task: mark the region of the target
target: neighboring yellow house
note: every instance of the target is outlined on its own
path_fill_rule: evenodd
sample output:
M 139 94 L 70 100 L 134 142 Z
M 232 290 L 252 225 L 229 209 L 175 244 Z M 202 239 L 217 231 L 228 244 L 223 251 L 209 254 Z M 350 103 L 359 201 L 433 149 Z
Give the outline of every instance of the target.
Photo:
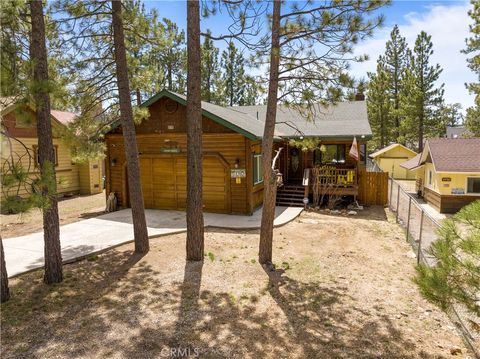
M 442 213 L 454 213 L 464 206 L 476 200 L 480 200 L 480 138 L 441 138 L 427 140 L 423 152 L 410 160 L 402 164 L 402 167 L 415 174 L 417 182 L 417 193 Z
M 1 124 L 2 128 L 1 143 L 1 155 L 0 168 L 2 173 L 8 173 L 12 163 L 21 165 L 32 180 L 39 174 L 37 159 L 37 150 L 38 142 L 34 110 L 28 106 L 18 106 L 11 100 L 3 98 L 1 102 Z M 102 176 L 102 160 L 97 160 L 82 164 L 76 164 L 72 162 L 71 151 L 67 144 L 57 135 L 61 127 L 69 124 L 75 118 L 75 114 L 69 112 L 52 110 L 51 114 L 55 157 L 55 166 L 57 182 L 57 190 L 59 194 L 95 194 L 103 191 Z M 30 192 L 31 188 L 27 185 L 19 188 L 9 188 L 3 187 L 1 191 L 1 200 L 6 196 L 23 196 Z
M 400 144 L 394 143 L 373 153 L 369 156 L 383 172 L 388 172 L 390 177 L 397 179 L 415 179 L 415 173 L 408 171 L 399 165 L 416 156 L 417 153 Z

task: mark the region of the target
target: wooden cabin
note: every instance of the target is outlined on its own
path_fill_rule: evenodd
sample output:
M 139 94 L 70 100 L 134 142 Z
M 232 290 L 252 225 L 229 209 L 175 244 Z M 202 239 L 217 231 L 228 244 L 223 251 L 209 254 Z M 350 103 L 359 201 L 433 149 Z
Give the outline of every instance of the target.
M 13 98 L 2 98 L 0 102 L 1 106 L 1 122 L 2 126 L 1 147 L 1 159 L 0 164 L 2 174 L 8 174 L 13 164 L 19 165 L 27 172 L 30 182 L 39 176 L 36 150 L 38 146 L 38 139 L 35 118 L 35 113 L 32 106 L 22 105 L 17 104 Z M 74 113 L 63 111 L 51 110 L 51 115 L 55 161 L 55 168 L 57 183 L 57 191 L 58 195 L 84 194 L 95 194 L 103 191 L 101 160 L 93 160 L 83 164 L 72 163 L 71 149 L 60 137 L 61 128 L 68 125 L 75 117 Z M 12 187 L 2 186 L 1 199 L 8 197 L 24 197 L 31 193 L 31 189 L 21 185 Z
M 441 213 L 455 213 L 464 206 L 476 200 L 480 200 L 480 138 L 440 138 L 427 140 L 422 153 L 401 165 L 416 176 L 416 192 Z
M 303 197 L 311 195 L 310 168 L 323 168 L 326 188 L 337 188 L 337 193 L 354 196 L 358 195 L 358 169 L 364 168 L 365 160 L 366 140 L 372 137 L 364 101 L 353 101 L 326 107 L 318 107 L 314 121 L 308 121 L 296 111 L 279 105 L 275 135 L 275 149 L 282 148 L 278 167 L 283 177 L 284 187 L 279 190 L 278 204 L 284 204 L 280 191 L 293 190 L 288 200 L 303 205 Z M 261 139 L 263 134 L 266 105 L 254 106 L 223 107 L 202 101 L 203 141 L 203 190 L 205 211 L 238 214 L 250 214 L 263 203 L 263 175 L 261 155 Z M 150 117 L 136 126 L 137 141 L 140 161 L 141 181 L 146 208 L 184 210 L 186 205 L 186 100 L 184 96 L 164 90 L 142 104 L 149 110 Z M 121 124 L 105 135 L 107 148 L 106 171 L 106 193 L 115 192 L 120 206 L 129 207 L 127 172 Z M 290 144 L 290 139 L 299 139 L 309 137 L 318 139 L 318 149 L 304 152 Z M 357 161 L 348 155 L 355 136 L 360 154 Z

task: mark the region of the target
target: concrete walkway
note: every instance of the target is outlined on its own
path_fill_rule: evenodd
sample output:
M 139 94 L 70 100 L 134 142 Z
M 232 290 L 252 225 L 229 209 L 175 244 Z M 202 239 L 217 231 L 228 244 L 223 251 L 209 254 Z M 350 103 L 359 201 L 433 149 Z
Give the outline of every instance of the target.
M 93 218 L 65 225 L 60 228 L 61 237 L 62 255 L 64 262 L 71 262 L 115 246 L 133 241 L 133 228 L 130 208 Z M 9 277 L 42 267 L 44 263 L 44 255 L 43 232 L 3 240 L 7 270 Z M 162 210 L 154 210 L 148 209 L 146 213 L 148 230 L 150 239 L 164 235 L 185 232 L 186 228 L 185 212 Z M 204 213 L 205 227 L 215 227 L 229 229 L 255 229 L 260 228 L 261 214 L 260 208 L 251 216 Z M 302 212 L 303 208 L 285 207 L 277 207 L 274 225 L 279 226 L 284 225 L 294 219 Z

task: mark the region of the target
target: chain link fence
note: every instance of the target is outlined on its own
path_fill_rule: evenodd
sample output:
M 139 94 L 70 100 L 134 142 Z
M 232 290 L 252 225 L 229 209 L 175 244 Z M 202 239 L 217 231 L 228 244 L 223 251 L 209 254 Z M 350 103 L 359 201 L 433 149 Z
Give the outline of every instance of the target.
M 424 210 L 419 201 L 396 181 L 392 178 L 389 178 L 388 185 L 388 204 L 389 208 L 395 215 L 396 221 L 405 228 L 406 239 L 410 244 L 416 255 L 417 263 L 421 263 L 429 266 L 435 266 L 435 258 L 429 254 L 429 249 L 431 245 L 437 238 L 437 234 L 440 227 L 441 223 Z M 480 358 L 480 333 L 475 332 L 470 329 L 471 315 L 462 306 L 456 305 L 447 313 L 452 321 L 463 335 L 465 342 L 474 354 L 476 358 Z

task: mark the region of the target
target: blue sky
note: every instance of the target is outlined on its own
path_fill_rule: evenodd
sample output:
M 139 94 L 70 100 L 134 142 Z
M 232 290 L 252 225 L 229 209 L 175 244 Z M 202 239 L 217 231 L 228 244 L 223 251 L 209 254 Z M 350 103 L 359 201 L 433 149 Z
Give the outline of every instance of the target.
M 445 98 L 448 103 L 460 102 L 464 108 L 473 105 L 473 96 L 469 95 L 463 83 L 474 81 L 474 75 L 466 66 L 466 56 L 459 52 L 466 46 L 464 40 L 468 35 L 468 24 L 472 22 L 466 13 L 471 6 L 469 0 L 438 0 L 434 1 L 426 0 L 394 0 L 391 6 L 383 8 L 381 12 L 386 16 L 385 26 L 375 32 L 374 37 L 359 44 L 356 49 L 357 54 L 368 54 L 371 58 L 367 62 L 352 65 L 351 73 L 358 78 L 365 78 L 368 71 L 374 71 L 376 59 L 383 51 L 393 25 L 398 24 L 401 32 L 411 47 L 413 46 L 416 36 L 422 29 L 432 36 L 434 53 L 432 57 L 432 62 L 439 63 L 444 70 L 439 81 L 445 83 Z M 176 22 L 179 27 L 186 29 L 186 1 L 173 1 L 145 1 L 147 8 L 156 8 L 160 17 L 166 17 Z M 224 33 L 229 20 L 225 15 L 221 14 L 202 20 L 202 29 L 210 29 L 215 33 Z M 223 49 L 224 45 L 220 43 L 216 45 Z

